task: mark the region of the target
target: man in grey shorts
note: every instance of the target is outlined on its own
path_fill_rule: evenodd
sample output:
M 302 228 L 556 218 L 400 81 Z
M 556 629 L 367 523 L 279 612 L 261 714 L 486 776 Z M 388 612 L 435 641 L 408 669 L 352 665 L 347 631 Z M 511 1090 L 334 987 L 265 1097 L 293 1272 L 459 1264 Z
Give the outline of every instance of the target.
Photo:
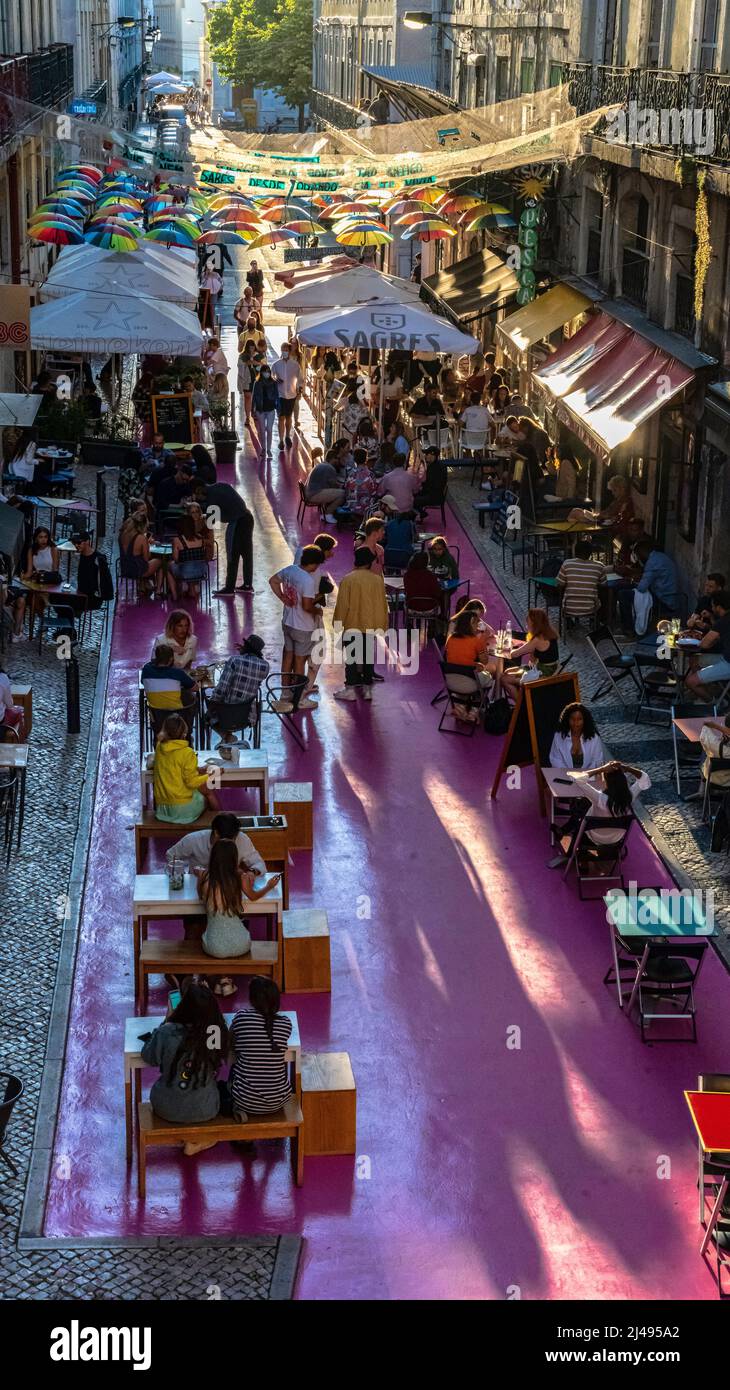
M 325 559 L 322 551 L 317 546 L 304 546 L 299 564 L 290 564 L 270 578 L 270 587 L 284 605 L 282 622 L 283 636 L 282 672 L 284 686 L 289 688 L 273 706 L 279 713 L 290 713 L 295 710 L 309 710 L 317 708 L 316 701 L 309 697 L 301 698 L 306 682 L 306 665 L 312 646 L 314 631 L 322 611 L 322 605 L 317 602 L 318 587 L 315 575 Z

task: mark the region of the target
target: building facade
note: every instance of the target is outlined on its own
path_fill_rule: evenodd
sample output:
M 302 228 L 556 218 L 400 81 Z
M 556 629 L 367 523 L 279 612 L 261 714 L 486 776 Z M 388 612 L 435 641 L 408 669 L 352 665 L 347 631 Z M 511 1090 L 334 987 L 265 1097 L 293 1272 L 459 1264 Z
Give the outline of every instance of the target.
M 415 8 L 404 0 L 314 0 L 313 67 L 313 94 L 312 113 L 315 118 L 343 128 L 355 125 L 364 101 L 378 92 L 378 77 L 427 89 L 436 89 L 435 50 L 431 28 L 411 29 L 404 23 L 404 16 Z

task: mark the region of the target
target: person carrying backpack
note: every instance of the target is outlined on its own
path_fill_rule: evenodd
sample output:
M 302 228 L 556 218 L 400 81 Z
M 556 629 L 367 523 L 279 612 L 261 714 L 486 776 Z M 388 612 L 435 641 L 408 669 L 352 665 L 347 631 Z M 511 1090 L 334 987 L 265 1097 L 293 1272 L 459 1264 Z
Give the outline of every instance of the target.
M 95 548 L 90 533 L 85 530 L 74 534 L 71 538 L 79 558 L 77 580 L 78 593 L 87 596 L 87 610 L 95 611 L 101 608 L 102 604 L 114 598 L 114 585 L 109 566 L 105 556 Z

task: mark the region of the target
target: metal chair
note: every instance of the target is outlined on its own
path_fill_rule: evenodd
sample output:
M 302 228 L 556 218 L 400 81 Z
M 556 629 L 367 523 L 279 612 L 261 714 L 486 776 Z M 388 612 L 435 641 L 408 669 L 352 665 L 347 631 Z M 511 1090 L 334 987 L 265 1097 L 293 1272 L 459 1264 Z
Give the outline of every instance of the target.
M 634 722 L 638 724 L 643 710 L 671 717 L 671 708 L 676 702 L 680 687 L 678 679 L 667 662 L 654 655 L 634 650 L 634 667 L 640 683 L 640 693 Z
M 698 776 L 705 755 L 699 743 L 688 743 L 686 739 L 679 741 L 675 720 L 686 718 L 715 718 L 717 713 L 715 705 L 686 702 L 679 702 L 671 706 L 672 732 L 675 777 L 678 796 L 681 794 L 681 768 L 683 767 Z
M 638 984 L 637 998 L 642 1042 L 647 1042 L 647 1022 L 658 1019 L 690 1019 L 692 1026 L 692 1041 L 697 1042 L 696 1013 L 694 990 L 708 945 L 707 941 L 697 941 L 692 943 L 674 944 L 662 944 L 651 947 Z M 645 1009 L 647 998 L 662 1001 L 676 1001 L 684 1012 L 679 1012 L 675 1009 L 668 1013 L 659 1013 Z M 665 1040 L 686 1041 L 685 1037 Z
M 425 610 L 414 608 L 406 601 L 403 609 L 404 617 L 404 625 L 406 629 L 410 626 L 418 628 L 419 634 L 429 636 L 431 632 L 431 625 L 443 617 L 441 605 Z
M 702 819 L 705 824 L 711 819 L 713 790 L 717 792 L 721 798 L 730 789 L 727 784 L 723 785 L 713 781 L 716 774 L 730 772 L 730 760 L 719 757 L 712 757 L 703 771 L 707 775 L 703 775 Z
M 16 1178 L 19 1171 L 7 1153 L 4 1146 L 7 1127 L 13 1110 L 23 1094 L 24 1084 L 20 1079 L 8 1073 L 0 1072 L 0 1083 L 3 1087 L 3 1096 L 0 1102 L 0 1158 Z M 10 1213 L 4 1204 L 0 1202 L 0 1210 L 6 1217 Z
M 582 890 L 584 882 L 599 882 L 602 895 L 607 882 L 614 882 L 624 887 L 623 872 L 620 867 L 622 859 L 625 855 L 628 836 L 635 819 L 634 814 L 618 817 L 601 817 L 587 813 L 580 825 L 569 848 L 562 879 L 567 880 L 571 867 L 575 868 L 580 899 L 585 900 Z M 619 840 L 609 844 L 593 842 L 590 837 L 590 831 L 609 830 L 621 832 Z M 606 865 L 606 871 L 597 876 L 582 870 L 598 865 Z
M 46 604 L 40 611 L 38 650 L 42 652 L 44 635 L 48 635 L 49 631 L 53 641 L 57 642 L 61 637 L 69 637 L 72 646 L 82 645 L 85 635 L 88 601 L 86 595 L 76 594 L 72 605 L 65 599 L 48 598 Z M 77 617 L 81 620 L 77 628 Z
M 273 714 L 278 718 L 281 724 L 303 751 L 306 749 L 306 742 L 297 726 L 295 719 L 300 712 L 293 709 L 289 712 L 278 710 L 273 706 L 283 700 L 291 694 L 291 686 L 284 679 L 284 673 L 269 673 L 264 682 L 262 714 Z M 302 715 L 307 712 L 301 711 Z
M 586 641 L 605 673 L 606 680 L 601 683 L 592 696 L 593 701 L 601 699 L 612 687 L 623 704 L 627 704 L 619 687 L 619 682 L 629 677 L 640 696 L 641 687 L 634 672 L 634 653 L 623 653 L 609 627 L 603 624 L 596 627 L 586 635 Z
M 303 523 L 305 518 L 307 509 L 313 509 L 317 511 L 321 522 L 324 524 L 325 510 L 321 504 L 314 502 L 308 500 L 306 496 L 306 487 L 304 481 L 298 481 L 299 499 L 297 510 L 297 520 L 299 524 Z
M 446 701 L 438 726 L 438 731 L 472 736 L 481 717 L 488 694 L 488 687 L 481 685 L 472 668 L 451 664 L 442 660 L 439 664 L 444 682 L 444 691 L 439 693 L 440 698 Z M 455 709 L 458 704 L 476 712 L 476 719 L 467 721 L 460 720 Z M 454 728 L 444 728 L 444 721 L 450 714 L 454 721 Z M 435 703 L 440 699 L 437 695 L 431 703 Z M 458 728 L 461 723 L 467 727 Z
M 5 867 L 8 867 L 13 846 L 19 791 L 19 780 L 17 771 L 12 768 L 0 767 L 0 818 L 3 824 L 3 843 L 5 851 Z

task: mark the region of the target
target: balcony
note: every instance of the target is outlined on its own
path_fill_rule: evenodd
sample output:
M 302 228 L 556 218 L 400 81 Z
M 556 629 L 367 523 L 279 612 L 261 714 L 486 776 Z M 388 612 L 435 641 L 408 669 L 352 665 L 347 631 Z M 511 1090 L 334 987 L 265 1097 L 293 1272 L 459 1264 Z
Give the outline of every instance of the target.
M 352 130 L 356 128 L 358 116 L 362 114 L 357 108 L 347 102 L 317 90 L 313 88 L 310 110 L 314 118 L 336 128 L 346 130 Z
M 36 52 L 12 57 L 0 57 L 0 142 L 7 140 L 31 120 L 34 114 L 15 102 L 62 111 L 73 94 L 73 46 L 65 44 L 55 44 Z
M 569 98 L 580 116 L 602 106 L 619 105 L 641 122 L 641 112 L 647 111 L 655 114 L 658 126 L 657 134 L 644 132 L 638 141 L 627 128 L 627 142 L 643 144 L 653 148 L 670 150 L 676 155 L 701 154 L 703 158 L 725 163 L 730 162 L 730 75 L 702 72 L 678 72 L 660 69 L 618 67 L 579 63 L 563 65 L 563 79 L 568 85 Z M 693 113 L 696 128 L 690 130 L 676 115 L 688 110 Z

